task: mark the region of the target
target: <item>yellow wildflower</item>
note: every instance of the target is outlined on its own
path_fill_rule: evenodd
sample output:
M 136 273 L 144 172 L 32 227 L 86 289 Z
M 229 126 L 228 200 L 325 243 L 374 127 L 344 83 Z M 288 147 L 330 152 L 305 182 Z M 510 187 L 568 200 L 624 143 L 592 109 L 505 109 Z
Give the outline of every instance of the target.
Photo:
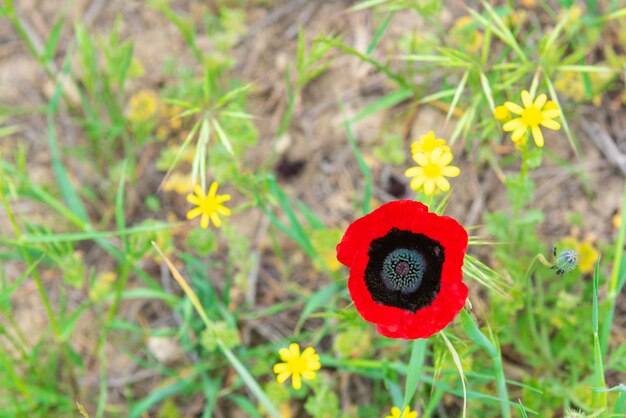
M 553 119 L 559 116 L 558 105 L 552 101 L 548 102 L 546 94 L 541 94 L 533 101 L 528 91 L 524 90 L 521 94 L 522 103 L 524 107 L 509 101 L 503 104 L 509 111 L 520 116 L 504 124 L 503 129 L 508 132 L 512 132 L 511 140 L 516 143 L 523 141 L 523 137 L 526 133 L 530 128 L 534 141 L 538 147 L 543 147 L 544 143 L 544 138 L 541 130 L 539 126 L 554 130 L 560 129 L 560 124 Z
M 195 194 L 189 194 L 186 199 L 191 203 L 198 206 L 188 211 L 187 215 L 187 219 L 193 219 L 201 215 L 201 228 L 206 229 L 209 225 L 209 220 L 213 221 L 214 225 L 217 227 L 221 227 L 221 221 L 219 215 L 227 216 L 231 214 L 231 210 L 221 204 L 231 199 L 230 194 L 216 195 L 218 184 L 217 182 L 213 182 L 210 187 L 209 192 L 205 195 L 200 185 L 195 185 L 194 190 Z
M 498 105 L 500 106 L 496 106 L 494 112 L 494 116 L 497 120 L 502 121 L 507 119 L 510 118 L 510 113 L 508 109 L 503 105 Z
M 385 418 L 417 418 L 417 411 L 411 411 L 410 407 L 408 405 L 402 412 L 399 408 L 395 406 L 391 408 L 391 414 L 386 416 Z
M 315 371 L 319 370 L 321 367 L 319 360 L 319 356 L 315 351 L 313 347 L 308 347 L 301 354 L 299 344 L 293 343 L 287 348 L 281 348 L 279 352 L 282 362 L 275 365 L 273 369 L 277 376 L 277 382 L 283 384 L 291 375 L 293 388 L 297 390 L 301 389 L 301 379 L 310 380 L 315 379 L 316 375 Z
M 441 147 L 437 148 L 429 155 L 419 153 L 412 155 L 419 166 L 409 168 L 405 172 L 406 177 L 413 177 L 409 185 L 413 190 L 418 191 L 423 188 L 425 195 L 437 194 L 439 190 L 446 192 L 450 189 L 450 184 L 445 177 L 457 177 L 460 173 L 459 167 L 448 165 L 452 162 L 453 156 L 451 152 L 445 152 Z
M 578 257 L 578 262 L 579 268 L 582 273 L 589 273 L 593 272 L 597 260 L 599 256 L 599 252 L 588 238 L 583 241 L 578 243 L 577 249 Z
M 483 41 L 483 34 L 477 28 L 478 24 L 475 22 L 474 18 L 468 15 L 465 15 L 455 20 L 453 27 L 450 30 L 451 41 L 456 45 L 463 46 L 466 51 L 470 53 L 476 53 L 481 48 Z
M 435 138 L 434 131 L 430 130 L 427 134 L 420 136 L 420 141 L 413 142 L 411 145 L 411 153 L 414 155 L 418 153 L 430 154 L 437 148 L 442 148 L 442 150 L 446 152 L 450 152 L 450 148 L 445 145 L 447 140 L 440 138 Z
M 96 302 L 101 301 L 105 298 L 105 296 L 110 294 L 112 287 L 114 283 L 117 279 L 117 274 L 113 272 L 106 272 L 98 275 L 89 292 L 89 299 Z
M 134 122 L 145 122 L 154 116 L 158 108 L 158 96 L 153 90 L 141 90 L 132 96 L 129 101 L 129 106 L 128 119 Z

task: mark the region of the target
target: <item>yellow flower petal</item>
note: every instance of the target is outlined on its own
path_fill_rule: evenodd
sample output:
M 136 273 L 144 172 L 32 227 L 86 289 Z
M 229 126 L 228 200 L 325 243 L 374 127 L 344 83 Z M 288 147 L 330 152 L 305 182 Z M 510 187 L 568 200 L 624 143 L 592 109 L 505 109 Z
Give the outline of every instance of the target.
M 522 102 L 525 108 L 528 108 L 532 106 L 533 104 L 532 98 L 527 90 L 523 90 L 521 93 L 521 96 Z
M 215 197 L 216 191 L 217 193 L 218 183 L 214 181 L 211 185 L 208 194 L 207 192 L 207 196 Z
M 537 147 L 543 147 L 544 143 L 544 138 L 541 129 L 538 127 L 532 127 L 532 135 Z
M 423 174 L 423 168 L 421 167 L 411 167 L 405 171 L 405 176 L 410 177 L 418 176 Z
M 540 124 L 545 127 L 552 130 L 559 130 L 560 128 L 560 124 L 557 122 L 553 120 L 548 119 L 544 119 Z
M 437 148 L 433 150 L 430 156 L 430 161 L 432 162 L 436 162 L 440 160 L 443 155 L 443 151 L 441 148 Z
M 441 169 L 441 173 L 443 176 L 450 177 L 455 177 L 459 176 L 460 172 L 459 168 L 455 166 L 446 166 L 448 167 L 444 167 Z
M 302 378 L 306 380 L 314 380 L 316 376 L 316 375 L 315 371 L 308 370 L 303 372 L 302 373 Z
M 293 373 L 292 376 L 292 385 L 294 389 L 299 390 L 301 387 L 301 377 L 299 373 Z
M 545 104 L 547 102 L 547 98 L 546 94 L 541 94 L 535 99 L 534 106 L 538 109 L 542 109 L 542 108 Z
M 436 180 L 436 186 L 442 191 L 448 191 L 450 188 L 450 184 L 448 180 L 443 177 L 438 177 Z
M 290 354 L 292 357 L 293 358 L 299 357 L 300 355 L 300 348 L 299 344 L 295 343 L 291 343 L 289 347 Z
M 302 351 L 301 357 L 308 360 L 315 356 L 315 351 L 313 347 L 307 347 L 306 349 Z
M 513 142 L 520 140 L 522 137 L 526 132 L 526 127 L 522 127 L 524 126 L 517 128 L 512 134 L 511 138 Z
M 520 127 L 524 127 L 524 125 L 521 118 L 517 118 L 508 122 L 503 125 L 503 130 L 507 132 L 514 131 L 520 128 Z
M 544 120 L 547 119 L 553 119 L 560 116 L 559 110 L 553 109 L 551 110 L 546 110 L 542 112 L 541 111 L 541 115 Z
M 422 186 L 424 182 L 426 179 L 426 177 L 421 176 L 419 177 L 415 177 L 415 178 L 411 180 L 410 185 L 411 189 L 415 190 L 413 191 L 418 191 Z
M 228 216 L 232 213 L 230 209 L 224 206 L 220 205 L 219 204 L 216 208 L 217 213 L 222 214 L 220 215 Z
M 515 114 L 521 115 L 522 114 L 524 109 L 520 106 L 512 102 L 508 101 L 504 103 L 504 105 L 509 111 Z
M 447 166 L 453 160 L 453 156 L 452 153 L 442 153 L 442 154 L 436 163 L 440 166 Z
M 278 374 L 283 373 L 287 371 L 288 367 L 287 363 L 278 363 L 274 365 L 273 369 L 274 373 Z
M 187 195 L 187 201 L 195 205 L 199 206 L 201 203 L 203 199 L 196 195 L 191 194 Z
M 231 195 L 229 194 L 222 194 L 224 195 L 219 195 L 215 197 L 215 201 L 218 203 L 222 203 L 231 199 Z
M 202 214 L 202 212 L 203 212 L 201 208 L 197 207 L 188 211 L 186 215 L 187 219 L 191 220 Z
M 209 224 L 209 216 L 205 211 L 203 214 L 202 212 L 201 223 L 201 228 L 205 229 L 208 228 Z
M 221 221 L 218 214 L 214 212 L 210 216 L 210 218 L 214 225 L 218 228 L 221 226 Z
M 435 190 L 435 182 L 433 179 L 429 178 L 424 182 L 424 193 L 429 196 L 433 194 Z
M 546 111 L 551 110 L 559 110 L 559 107 L 557 103 L 553 101 L 548 101 L 545 106 L 544 110 Z
M 199 184 L 196 184 L 194 187 L 194 193 L 198 196 L 202 198 L 204 198 L 204 192 L 202 188 Z
M 290 374 L 291 373 L 285 372 L 284 372 L 277 375 L 277 379 L 278 383 L 282 384 L 283 383 L 289 378 Z
M 290 351 L 286 348 L 282 348 L 279 350 L 279 354 L 282 360 L 286 362 L 287 362 L 292 359 L 292 357 Z
M 428 165 L 429 162 L 428 159 L 425 154 L 421 153 L 416 153 L 418 154 L 413 154 L 413 158 L 420 166 L 424 166 Z

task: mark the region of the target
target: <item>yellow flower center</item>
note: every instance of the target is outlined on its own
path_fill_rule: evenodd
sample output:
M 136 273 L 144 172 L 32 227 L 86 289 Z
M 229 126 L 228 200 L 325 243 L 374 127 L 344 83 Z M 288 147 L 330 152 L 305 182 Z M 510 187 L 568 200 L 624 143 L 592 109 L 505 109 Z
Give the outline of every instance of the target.
M 209 195 L 204 198 L 199 206 L 203 212 L 204 213 L 211 214 L 217 211 L 218 206 L 220 206 L 215 196 L 211 196 Z
M 303 358 L 302 356 L 298 356 L 291 359 L 287 361 L 287 371 L 292 374 L 301 374 L 306 371 L 310 369 L 307 359 Z
M 430 178 L 436 178 L 441 176 L 441 168 L 439 165 L 432 163 L 429 164 L 423 167 L 423 172 L 425 177 Z
M 530 126 L 538 126 L 542 119 L 541 111 L 533 106 L 531 106 L 523 110 L 521 117 L 525 125 Z

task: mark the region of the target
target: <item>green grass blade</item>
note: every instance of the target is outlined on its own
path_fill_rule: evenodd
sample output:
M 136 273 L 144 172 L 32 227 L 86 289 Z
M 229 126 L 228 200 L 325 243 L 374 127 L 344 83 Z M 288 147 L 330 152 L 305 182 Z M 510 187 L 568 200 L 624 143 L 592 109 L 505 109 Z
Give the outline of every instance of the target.
M 295 328 L 294 333 L 296 336 L 301 332 L 301 328 L 308 317 L 317 309 L 326 305 L 331 298 L 336 294 L 339 289 L 338 283 L 332 283 L 322 288 L 309 297 L 306 304 L 303 309 Z
M 409 89 L 402 89 L 386 95 L 369 104 L 352 119 L 351 122 L 357 122 L 369 116 L 382 110 L 388 109 L 412 97 L 414 93 Z
M 591 404 L 593 408 L 601 408 L 606 409 L 607 405 L 607 397 L 605 392 L 599 391 L 596 389 L 605 389 L 606 385 L 605 384 L 603 358 L 600 341 L 598 334 L 598 274 L 600 262 L 600 258 L 599 256 L 594 270 L 593 285 L 592 325 L 593 335 L 593 349 L 594 353 L 593 376 L 592 383 L 593 381 Z
M 456 89 L 455 94 L 453 98 L 448 111 L 446 117 L 445 121 L 448 122 L 452 115 L 464 90 L 469 74 L 470 70 L 466 70 L 459 84 Z
M 238 373 L 248 388 L 255 396 L 263 406 L 269 414 L 276 418 L 281 418 L 281 415 L 272 402 L 267 396 L 254 378 L 247 369 L 233 353 L 233 352 L 224 345 L 221 340 L 218 340 L 218 345 L 225 356 Z
M 370 56 L 374 51 L 379 42 L 387 28 L 390 22 L 394 15 L 394 12 L 389 12 L 385 18 L 377 28 L 371 41 L 366 51 L 366 55 Z
M 407 373 L 403 404 L 403 408 L 410 405 L 412 399 L 416 392 L 420 379 L 426 355 L 427 339 L 418 339 L 413 341 L 411 353 Z
M 463 402 L 462 417 L 465 418 L 467 417 L 467 390 L 465 380 L 465 376 L 460 358 L 457 351 L 447 337 L 444 332 L 438 332 L 444 341 L 449 351 L 452 356 L 454 363 L 460 376 L 463 392 Z
M 575 153 L 577 158 L 580 159 L 580 152 L 579 147 L 571 131 L 568 123 L 563 112 L 561 104 L 560 104 L 556 90 L 553 84 L 549 78 L 545 77 L 546 84 L 548 88 L 550 95 L 551 100 L 557 104 L 564 130 L 566 134 L 571 146 Z
M 81 201 L 73 185 L 70 180 L 66 170 L 61 160 L 56 134 L 56 128 L 54 118 L 58 108 L 62 90 L 62 85 L 60 81 L 56 86 L 53 96 L 49 104 L 47 113 L 48 137 L 52 167 L 63 197 L 67 203 L 71 211 L 83 222 L 88 223 L 88 218 L 86 210 Z
M 235 154 L 230 141 L 228 137 L 217 120 L 216 119 L 212 119 L 212 123 L 219 139 L 222 144 L 230 154 L 234 156 Z
M 480 75 L 480 79 L 482 88 L 488 103 L 489 103 L 490 109 L 492 113 L 495 111 L 495 103 L 493 97 L 492 89 L 491 88 L 487 77 L 482 70 L 479 74 Z
M 52 235 L 23 236 L 21 239 L 12 241 L 4 241 L 9 244 L 12 243 L 17 245 L 22 244 L 32 244 L 51 243 L 72 242 L 90 240 L 99 240 L 105 238 L 126 236 L 134 234 L 151 232 L 173 228 L 184 224 L 184 222 L 177 222 L 175 223 L 163 223 L 140 225 L 121 230 L 111 231 L 94 231 L 71 233 L 56 233 Z
M 160 190 L 167 179 L 171 173 L 175 168 L 180 160 L 185 150 L 195 136 L 197 132 L 200 127 L 200 122 L 196 122 L 185 138 L 182 145 L 179 149 L 177 154 L 174 159 L 174 160 L 159 185 L 158 190 Z M 190 187 L 191 190 L 191 184 Z
M 363 176 L 364 182 L 363 193 L 362 208 L 363 214 L 368 214 L 370 211 L 370 207 L 373 185 L 371 171 L 365 162 L 356 142 L 356 140 L 352 132 L 350 123 L 346 118 L 344 112 L 344 124 L 349 142 L 355 155 L 359 169 Z M 342 114 L 343 112 L 343 106 L 342 108 Z

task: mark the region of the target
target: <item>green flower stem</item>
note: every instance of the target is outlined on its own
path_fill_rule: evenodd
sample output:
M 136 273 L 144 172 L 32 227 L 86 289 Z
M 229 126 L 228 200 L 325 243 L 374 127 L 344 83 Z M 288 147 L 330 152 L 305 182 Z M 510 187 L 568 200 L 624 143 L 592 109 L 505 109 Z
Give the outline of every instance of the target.
M 615 239 L 614 255 L 608 294 L 605 304 L 606 311 L 600 332 L 600 345 L 602 353 L 608 353 L 608 342 L 610 335 L 611 327 L 613 320 L 617 296 L 623 285 L 623 280 L 620 280 L 619 273 L 621 269 L 622 259 L 624 251 L 624 245 L 626 233 L 626 182 L 623 194 L 622 208 L 620 213 L 621 219 L 621 223 L 617 238 Z
M 485 350 L 493 362 L 494 376 L 500 402 L 501 412 L 501 416 L 505 418 L 510 418 L 511 414 L 510 409 L 510 403 L 508 394 L 499 344 L 492 342 L 480 329 L 470 314 L 464 308 L 460 313 L 461 320 L 468 336 L 471 340 Z
M 104 416 L 108 393 L 107 384 L 107 366 L 106 343 L 108 332 L 118 310 L 121 299 L 122 292 L 126 285 L 129 275 L 132 262 L 130 258 L 126 258 L 127 262 L 122 266 L 116 286 L 115 298 L 113 304 L 109 310 L 98 342 L 98 346 L 96 350 L 100 356 L 100 383 L 99 394 L 96 413 L 96 418 L 100 418 Z
M 546 267 L 551 267 L 551 265 L 542 254 L 537 254 L 533 259 L 524 276 L 524 282 L 526 285 L 526 309 L 531 332 L 539 344 L 542 353 L 547 360 L 547 364 L 551 365 L 555 364 L 550 348 L 548 336 L 543 327 L 541 331 L 539 330 L 534 312 L 532 298 L 533 289 L 531 277 L 536 265 L 537 261 Z M 537 290 L 542 301 L 543 301 L 543 291 L 540 286 L 537 286 Z

